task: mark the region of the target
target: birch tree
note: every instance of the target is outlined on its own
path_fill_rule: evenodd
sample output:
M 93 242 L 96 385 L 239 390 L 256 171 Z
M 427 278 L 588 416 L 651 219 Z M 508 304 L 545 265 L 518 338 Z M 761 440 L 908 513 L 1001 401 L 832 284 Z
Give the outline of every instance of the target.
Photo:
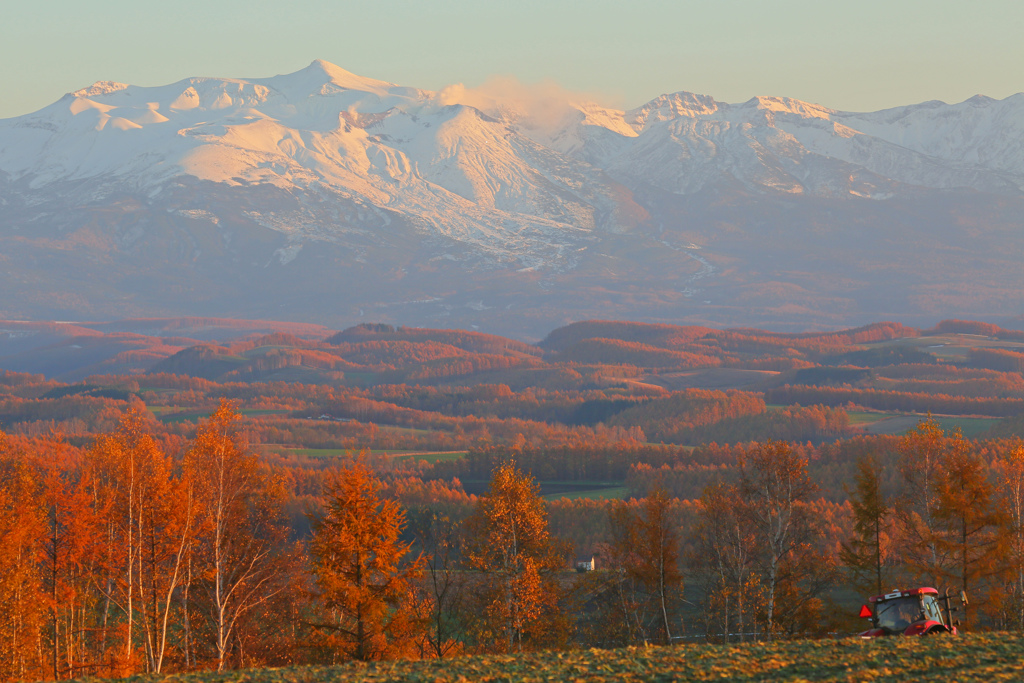
M 948 438 L 937 421 L 929 415 L 901 438 L 898 448 L 900 456 L 899 467 L 902 480 L 902 491 L 895 508 L 905 563 L 918 572 L 925 575 L 932 585 L 939 584 L 949 562 L 939 542 L 936 514 L 938 506 L 937 493 L 938 478 L 942 478 L 949 454 L 964 450 L 967 446 L 959 432 Z
M 480 498 L 472 516 L 467 521 L 467 533 L 470 543 L 467 554 L 470 566 L 485 576 L 481 598 L 485 630 L 483 637 L 492 639 L 498 650 L 522 652 L 526 647 L 543 644 L 558 636 L 559 616 L 557 612 L 558 588 L 551 573 L 565 567 L 565 558 L 561 556 L 549 533 L 545 508 L 536 483 L 511 463 L 505 463 L 495 468 L 487 493 Z
M 102 619 L 100 627 L 106 640 L 108 633 L 122 640 L 115 647 L 110 665 L 110 674 L 126 675 L 138 669 L 140 630 L 136 617 L 140 614 L 145 538 L 155 532 L 150 527 L 154 517 L 145 511 L 157 502 L 166 486 L 169 473 L 169 462 L 145 428 L 145 419 L 140 412 L 134 410 L 123 415 L 114 433 L 98 436 L 86 457 L 90 480 L 93 485 L 96 509 L 103 515 L 105 577 L 96 579 L 102 598 Z M 121 620 L 118 624 L 112 611 L 119 612 Z M 101 644 L 100 651 L 106 651 L 106 644 Z
M 771 640 L 777 629 L 778 599 L 782 593 L 790 594 L 792 586 L 799 578 L 791 569 L 802 564 L 800 555 L 812 550 L 809 542 L 814 535 L 814 526 L 805 504 L 816 489 L 807 472 L 807 460 L 796 453 L 787 442 L 769 441 L 757 446 L 740 464 L 740 491 L 747 517 L 756 538 L 764 587 L 767 636 Z
M 210 637 L 206 645 L 218 672 L 228 666 L 237 629 L 248 613 L 271 600 L 286 587 L 286 558 L 283 546 L 285 531 L 281 515 L 281 489 L 253 453 L 248 450 L 239 426 L 240 417 L 232 403 L 223 400 L 208 420 L 201 424 L 184 460 L 184 476 L 194 491 L 196 516 L 196 538 L 191 570 L 194 582 L 201 588 L 201 598 L 183 608 L 199 612 L 205 620 Z
M 744 502 L 737 485 L 717 483 L 706 488 L 701 496 L 698 521 L 695 531 L 696 543 L 692 564 L 705 578 L 705 622 L 708 635 L 722 634 L 727 643 L 736 632 L 740 641 L 745 640 L 751 629 L 756 632 L 761 592 L 760 578 L 756 565 L 758 541 Z
M 1009 603 L 1013 613 L 1011 622 L 1016 629 L 1024 631 L 1024 443 L 1018 439 L 1012 442 L 997 463 L 1001 474 L 997 496 L 1000 505 L 1005 511 L 1007 565 L 1006 569 L 1009 588 Z

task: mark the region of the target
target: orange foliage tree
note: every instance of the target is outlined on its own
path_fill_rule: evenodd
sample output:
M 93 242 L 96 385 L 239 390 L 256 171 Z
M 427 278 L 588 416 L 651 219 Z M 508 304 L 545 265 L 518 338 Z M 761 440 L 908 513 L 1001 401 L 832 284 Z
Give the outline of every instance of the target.
M 104 599 L 117 606 L 125 619 L 120 627 L 124 640 L 123 651 L 113 659 L 115 669 L 124 672 L 134 670 L 136 657 L 142 656 L 146 672 L 162 672 L 169 646 L 169 628 L 177 607 L 175 597 L 186 577 L 185 566 L 194 536 L 195 501 L 189 482 L 174 476 L 172 463 L 149 433 L 143 413 L 132 411 L 124 415 L 116 432 L 98 438 L 89 454 L 87 478 L 101 504 L 100 521 L 93 524 L 106 528 L 107 539 L 105 560 L 109 575 Z M 59 532 L 59 515 L 79 527 L 88 522 L 89 516 L 72 521 L 72 515 L 60 509 L 68 503 L 75 503 L 75 490 L 67 502 L 51 501 L 50 508 L 53 517 L 52 532 Z M 88 528 L 78 528 L 74 538 L 85 547 L 77 549 L 79 554 L 88 552 Z M 53 560 L 56 568 L 59 551 Z
M 41 502 L 45 518 L 44 555 L 42 573 L 50 603 L 50 646 L 48 673 L 56 680 L 79 677 L 95 670 L 91 633 L 95 631 L 92 611 L 89 607 L 93 597 L 93 581 L 103 560 L 103 515 L 98 514 L 91 473 L 83 468 L 78 460 L 69 461 L 66 444 L 55 442 L 46 445 L 39 464 L 42 481 Z
M 557 607 L 559 592 L 553 573 L 565 567 L 565 558 L 550 536 L 544 503 L 539 494 L 539 485 L 509 461 L 495 468 L 486 496 L 482 496 L 466 525 L 469 546 L 467 556 L 470 566 L 483 574 L 480 597 L 483 614 L 481 636 L 502 651 L 523 651 L 524 647 L 538 647 L 552 643 L 562 635 Z
M 41 540 L 46 532 L 38 495 L 39 484 L 32 472 L 9 446 L 4 433 L 0 432 L 0 680 L 24 680 L 43 675 L 40 647 L 47 603 L 37 568 L 42 556 Z
M 614 540 L 610 547 L 613 565 L 633 589 L 625 604 L 634 604 L 633 619 L 640 631 L 647 635 L 647 624 L 636 617 L 640 612 L 639 602 L 650 602 L 655 612 L 653 635 L 663 644 L 671 644 L 672 632 L 670 614 L 674 614 L 675 604 L 681 599 L 682 575 L 679 566 L 680 542 L 678 530 L 670 512 L 671 500 L 663 489 L 656 488 L 634 508 L 625 503 L 616 504 L 610 511 Z
M 201 617 L 208 635 L 203 642 L 194 641 L 194 646 L 206 653 L 220 671 L 228 666 L 231 655 L 239 664 L 244 661 L 240 628 L 250 613 L 270 601 L 289 586 L 290 558 L 283 548 L 286 532 L 281 513 L 283 491 L 255 454 L 249 451 L 238 424 L 239 415 L 232 403 L 222 400 L 219 406 L 205 423 L 200 426 L 184 461 L 184 477 L 195 498 L 195 541 L 188 561 L 194 582 L 200 590 L 195 598 L 183 597 L 186 616 L 194 610 Z M 186 621 L 186 640 L 193 648 L 190 622 Z
M 356 460 L 332 476 L 325 484 L 325 510 L 322 516 L 313 516 L 313 535 L 310 545 L 312 563 L 322 599 L 331 619 L 317 626 L 328 635 L 324 642 L 346 659 L 368 660 L 387 659 L 409 654 L 423 625 L 419 609 L 413 597 L 413 582 L 421 577 L 423 563 L 421 557 L 402 567 L 402 559 L 408 554 L 410 546 L 398 539 L 405 524 L 405 514 L 396 501 L 381 499 L 381 483 L 364 463 Z
M 140 653 L 138 619 L 143 616 L 143 596 L 144 552 L 147 541 L 154 542 L 157 534 L 150 526 L 155 517 L 152 510 L 163 494 L 169 475 L 169 461 L 146 430 L 143 415 L 134 411 L 124 415 L 114 433 L 98 436 L 87 456 L 87 465 L 104 532 L 103 578 L 96 583 L 102 595 L 103 607 L 102 639 L 100 649 L 106 661 L 105 668 L 112 675 L 126 675 L 136 670 Z M 119 615 L 120 621 L 112 620 L 112 611 Z
M 768 441 L 755 448 L 740 464 L 740 493 L 743 503 L 743 513 L 751 526 L 764 589 L 766 633 L 770 639 L 784 628 L 791 631 L 805 627 L 821 609 L 820 594 L 832 579 L 832 558 L 822 551 L 817 520 L 808 505 L 811 496 L 817 489 L 807 473 L 808 462 L 786 442 Z

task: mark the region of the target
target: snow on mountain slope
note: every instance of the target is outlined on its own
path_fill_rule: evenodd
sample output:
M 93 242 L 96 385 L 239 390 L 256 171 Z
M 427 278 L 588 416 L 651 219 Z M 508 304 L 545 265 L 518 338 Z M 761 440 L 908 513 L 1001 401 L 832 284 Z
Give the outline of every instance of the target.
M 720 103 L 708 96 L 682 92 L 663 95 L 634 110 L 621 112 L 574 101 L 556 125 L 535 126 L 527 113 L 519 116 L 514 110 L 487 113 L 501 116 L 535 141 L 603 169 L 627 184 L 641 181 L 675 193 L 694 193 L 711 183 L 736 180 L 753 190 L 830 195 L 843 194 L 886 198 L 898 183 L 941 189 L 967 187 L 1000 193 L 1019 194 L 1024 184 L 1024 94 L 997 101 L 980 96 L 959 104 L 927 103 L 869 114 L 841 112 L 790 98 L 758 97 L 741 104 Z
M 755 192 L 886 198 L 907 184 L 933 188 L 967 187 L 1005 194 L 1020 194 L 1024 185 L 1024 94 L 997 101 L 979 97 L 952 106 L 934 102 L 871 113 L 840 112 L 788 98 L 760 97 L 741 104 L 720 103 L 708 96 L 682 92 L 662 96 L 626 113 L 579 100 L 567 102 L 554 116 L 537 117 L 526 107 L 504 104 L 485 111 L 452 100 L 451 93 L 435 93 L 361 77 L 319 60 L 296 73 L 256 79 L 191 78 L 171 85 L 146 88 L 103 81 L 68 95 L 36 113 L 0 122 L 0 172 L 10 184 L 34 194 L 70 182 L 90 189 L 96 199 L 125 189 L 156 197 L 183 175 L 232 187 L 272 186 L 292 195 L 301 207 L 263 224 L 288 233 L 288 223 L 321 222 L 317 230 L 298 231 L 324 240 L 365 226 L 324 219 L 323 202 L 336 200 L 375 211 L 395 212 L 426 235 L 455 240 L 502 259 L 518 259 L 528 267 L 560 264 L 571 245 L 585 244 L 593 231 L 615 233 L 624 230 L 618 218 L 624 199 L 617 183 L 636 188 L 646 184 L 676 194 L 693 194 L 712 184 L 737 182 Z
M 980 95 L 950 106 L 940 102 L 928 102 L 917 105 L 862 114 L 837 113 L 836 119 L 868 135 L 880 138 L 914 151 L 947 161 L 1003 172 L 1020 176 L 1024 170 L 1021 163 L 1024 158 L 1024 93 L 1019 93 L 1000 101 Z
M 541 145 L 499 121 L 461 104 L 441 105 L 433 93 L 359 77 L 319 60 L 297 73 L 252 80 L 196 78 L 152 89 L 103 82 L 69 95 L 37 113 L 0 122 L 0 171 L 36 190 L 59 181 L 101 180 L 104 188 L 127 187 L 156 196 L 171 178 L 182 175 L 229 185 L 272 185 L 303 197 L 319 187 L 318 200 L 326 193 L 400 213 L 426 231 L 491 250 L 500 258 L 524 258 L 536 266 L 538 253 L 562 249 L 565 235 L 617 227 L 607 219 L 616 208 L 599 170 Z
M 672 192 L 692 193 L 719 179 L 735 179 L 751 188 L 796 193 L 834 194 L 841 191 L 861 196 L 888 196 L 891 190 L 878 191 L 894 182 L 934 188 L 968 187 L 1017 195 L 1024 187 L 1024 96 L 1015 96 L 1000 102 L 978 98 L 957 105 L 931 104 L 906 107 L 873 114 L 850 114 L 787 98 L 759 97 L 738 105 L 720 103 L 707 96 L 677 93 L 664 95 L 626 114 L 625 119 L 639 134 L 634 145 L 606 165 L 618 176 L 635 177 Z
M 308 320 L 345 326 L 370 319 L 438 327 L 483 325 L 514 337 L 538 335 L 568 321 L 587 317 L 804 329 L 876 320 L 1019 315 L 1024 281 L 1024 94 L 997 101 L 979 97 L 954 105 L 931 102 L 872 113 L 850 113 L 786 98 L 760 97 L 734 105 L 686 92 L 667 94 L 626 112 L 553 89 L 450 87 L 436 93 L 365 78 L 318 60 L 296 73 L 256 79 L 192 78 L 157 88 L 102 82 L 67 95 L 38 112 L 0 122 L 0 311 L 7 317 L 97 318 L 195 315 Z

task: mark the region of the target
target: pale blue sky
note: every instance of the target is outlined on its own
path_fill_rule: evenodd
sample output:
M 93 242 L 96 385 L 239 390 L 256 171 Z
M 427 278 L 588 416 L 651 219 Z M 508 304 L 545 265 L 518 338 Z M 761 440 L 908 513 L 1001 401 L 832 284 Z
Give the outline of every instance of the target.
M 191 76 L 259 77 L 296 71 L 318 57 L 362 75 L 432 90 L 457 82 L 478 86 L 490 75 L 512 75 L 529 84 L 548 78 L 570 89 L 601 93 L 617 105 L 633 107 L 667 91 L 689 90 L 734 103 L 758 95 L 784 95 L 846 110 L 870 110 L 933 99 L 957 102 L 979 93 L 999 98 L 1024 90 L 1024 0 L 860 0 L 848 3 L 801 0 L 629 0 L 435 0 L 306 0 L 295 3 L 264 0 L 0 0 L 0 118 L 31 112 L 99 79 L 143 85 L 162 85 Z

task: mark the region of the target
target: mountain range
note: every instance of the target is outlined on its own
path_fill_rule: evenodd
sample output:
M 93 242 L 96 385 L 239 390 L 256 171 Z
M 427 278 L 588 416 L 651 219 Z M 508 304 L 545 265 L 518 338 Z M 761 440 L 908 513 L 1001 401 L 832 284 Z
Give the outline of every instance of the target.
M 90 320 L 187 315 L 291 320 L 340 327 L 366 321 L 482 330 L 530 340 L 567 321 L 593 318 L 761 327 L 783 330 L 826 329 L 886 318 L 917 325 L 962 316 L 1020 326 L 1024 276 L 1024 93 L 1000 101 L 978 96 L 958 104 L 929 102 L 870 113 L 842 112 L 788 98 L 762 96 L 737 105 L 686 92 L 666 94 L 627 112 L 569 96 L 538 101 L 492 96 L 457 87 L 432 92 L 358 76 L 317 60 L 297 73 L 257 79 L 193 78 L 157 88 L 99 81 L 37 112 L 0 122 L 0 318 Z

